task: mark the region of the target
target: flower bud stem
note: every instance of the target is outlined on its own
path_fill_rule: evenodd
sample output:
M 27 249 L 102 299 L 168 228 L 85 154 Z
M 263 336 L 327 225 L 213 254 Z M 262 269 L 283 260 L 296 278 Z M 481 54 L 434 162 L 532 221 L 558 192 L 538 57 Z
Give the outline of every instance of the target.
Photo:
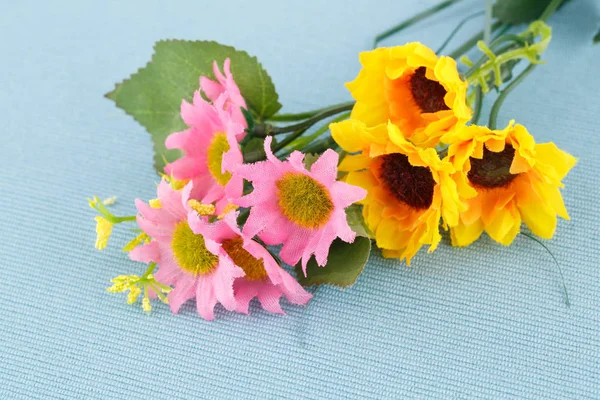
M 338 114 L 342 112 L 351 110 L 354 106 L 354 102 L 349 102 L 340 105 L 334 108 L 330 108 L 317 114 L 306 120 L 297 124 L 282 127 L 278 127 L 268 124 L 256 124 L 253 131 L 255 137 L 265 137 L 269 135 L 275 135 L 307 129 L 319 121 L 328 117 Z

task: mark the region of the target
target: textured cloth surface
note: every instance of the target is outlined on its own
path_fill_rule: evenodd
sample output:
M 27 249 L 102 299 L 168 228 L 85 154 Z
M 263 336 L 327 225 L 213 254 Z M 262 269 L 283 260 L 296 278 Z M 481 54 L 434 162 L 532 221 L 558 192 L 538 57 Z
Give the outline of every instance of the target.
M 0 399 L 97 398 L 217 399 L 286 398 L 441 398 L 520 398 L 567 399 L 600 398 L 600 281 L 597 201 L 599 182 L 600 45 L 593 47 L 590 40 L 598 27 L 600 7 L 596 0 L 571 1 L 552 20 L 554 38 L 542 65 L 508 97 L 499 117 L 502 125 L 512 118 L 527 126 L 539 142 L 552 141 L 581 160 L 565 181 L 564 198 L 573 220 L 559 222 L 555 239 L 547 243 L 563 268 L 572 306 L 567 309 L 558 273 L 548 253 L 536 243 L 521 235 L 508 249 L 485 238 L 467 249 L 452 249 L 447 240 L 433 255 L 421 250 L 410 268 L 374 254 L 357 284 L 351 289 L 320 288 L 307 309 L 285 305 L 286 317 L 270 315 L 253 303 L 250 317 L 217 310 L 217 321 L 202 321 L 188 302 L 177 317 L 159 303 L 148 317 L 138 305 L 128 307 L 123 296 L 104 293 L 110 279 L 118 274 L 143 272 L 144 266 L 130 261 L 119 249 L 132 234 L 118 228 L 105 252 L 94 251 L 94 212 L 86 205 L 86 197 L 119 195 L 115 211 L 131 215 L 135 196 L 146 200 L 155 196 L 151 141 L 145 130 L 102 95 L 150 59 L 153 42 L 161 38 L 212 39 L 244 49 L 259 58 L 273 78 L 286 112 L 297 112 L 349 100 L 343 83 L 354 78 L 359 69 L 358 52 L 369 48 L 374 35 L 436 2 L 415 0 L 310 1 L 149 2 L 139 1 L 5 2 L 0 18 L 0 153 L 3 165 L 0 180 Z M 386 42 L 386 46 L 418 40 L 436 49 L 463 16 L 482 4 L 469 0 Z M 449 47 L 454 47 L 482 27 L 481 19 L 470 22 Z

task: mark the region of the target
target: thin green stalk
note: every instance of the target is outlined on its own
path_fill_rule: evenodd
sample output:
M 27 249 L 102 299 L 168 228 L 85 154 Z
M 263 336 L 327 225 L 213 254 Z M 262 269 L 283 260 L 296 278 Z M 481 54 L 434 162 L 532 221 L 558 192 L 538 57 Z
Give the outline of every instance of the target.
M 565 302 L 568 308 L 570 306 L 570 300 L 563 273 L 559 263 L 555 256 L 543 242 L 534 236 L 529 234 L 525 232 L 521 232 L 524 236 L 536 242 L 542 246 L 550 255 L 554 261 L 556 265 L 560 275 L 565 296 Z
M 497 123 L 497 119 L 499 111 L 504 101 L 510 92 L 524 80 L 535 68 L 538 64 L 531 64 L 523 71 L 502 91 L 494 103 L 491 110 L 488 127 L 493 130 L 496 129 Z
M 349 102 L 341 105 L 336 108 L 332 108 L 315 115 L 312 117 L 304 121 L 297 124 L 282 127 L 278 127 L 267 124 L 255 125 L 254 130 L 254 136 L 259 137 L 265 137 L 269 135 L 276 135 L 310 128 L 313 125 L 319 121 L 326 118 L 346 111 L 350 111 L 354 107 L 354 102 Z
M 540 17 L 539 20 L 546 22 L 554 13 L 558 8 L 565 0 L 552 0 L 548 6 L 546 8 Z
M 333 147 L 334 151 L 338 146 L 334 139 L 331 137 L 329 137 L 324 139 L 317 142 L 313 142 L 312 144 L 308 146 L 304 149 L 304 153 L 309 154 L 320 154 L 326 150 Z
M 374 41 L 373 48 L 376 48 L 379 42 L 399 32 L 404 29 L 409 27 L 420 21 L 425 19 L 434 14 L 448 7 L 453 4 L 457 3 L 462 0 L 447 0 L 426 10 L 414 16 L 391 28 L 376 36 Z
M 291 144 L 287 150 L 291 153 L 292 151 L 297 150 L 302 150 L 302 148 L 310 143 L 319 137 L 324 133 L 329 130 L 330 123 L 338 122 L 347 119 L 350 115 L 350 113 L 344 113 L 321 127 L 316 131 L 312 134 L 306 137 L 301 138 L 294 143 Z
M 484 33 L 482 30 L 481 32 L 475 35 L 462 45 L 449 54 L 448 56 L 457 60 L 459 57 L 467 52 L 477 44 L 477 42 L 483 39 Z M 501 21 L 497 21 L 491 25 L 491 31 L 493 32 L 499 28 L 503 25 Z
M 307 131 L 307 129 L 302 129 L 304 130 L 299 130 L 295 132 L 291 133 L 282 140 L 281 141 L 276 143 L 272 148 L 272 149 L 274 153 L 281 150 L 286 146 L 291 143 Z
M 491 31 L 492 9 L 492 1 L 490 0 L 486 0 L 485 11 L 484 35 L 483 38 L 485 44 L 489 46 L 491 39 Z
M 481 115 L 482 106 L 483 100 L 483 91 L 481 87 L 482 86 L 477 86 L 475 94 L 475 102 L 474 111 L 471 123 L 473 125 L 477 125 L 478 122 Z
M 295 114 L 291 113 L 287 114 L 277 114 L 272 116 L 268 118 L 269 121 L 284 122 L 293 122 L 302 120 L 310 118 L 318 114 L 331 109 L 335 109 L 345 105 L 349 104 L 349 102 L 344 102 L 346 103 L 341 103 L 319 109 L 314 110 Z
M 517 48 L 526 46 L 528 43 L 528 41 L 517 35 L 508 34 L 497 38 L 491 43 L 490 48 L 491 50 L 495 50 L 503 43 L 507 41 L 511 41 L 518 44 L 518 47 L 515 44 L 503 47 L 496 55 L 500 56 L 501 55 L 509 51 L 515 50 Z M 473 73 L 477 72 L 482 65 L 490 59 L 484 54 L 478 61 L 473 64 L 465 74 L 466 78 L 472 77 Z
M 457 25 L 444 42 L 439 48 L 436 52 L 436 54 L 440 54 L 465 24 L 472 19 L 473 19 L 485 13 L 483 12 L 485 11 L 480 11 L 466 17 Z

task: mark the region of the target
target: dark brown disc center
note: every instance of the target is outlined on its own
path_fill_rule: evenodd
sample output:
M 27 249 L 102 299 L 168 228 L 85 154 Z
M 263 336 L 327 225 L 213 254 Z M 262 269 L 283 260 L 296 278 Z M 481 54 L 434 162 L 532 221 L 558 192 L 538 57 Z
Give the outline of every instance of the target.
M 484 146 L 483 157 L 480 159 L 470 157 L 471 168 L 467 175 L 469 180 L 474 186 L 484 188 L 493 188 L 504 187 L 511 183 L 518 175 L 510 174 L 510 167 L 514 158 L 515 150 L 511 145 L 506 144 L 504 150 L 500 152 L 492 152 Z
M 423 113 L 434 113 L 443 110 L 449 110 L 449 107 L 445 104 L 444 99 L 447 92 L 439 82 L 426 78 L 426 67 L 419 67 L 410 78 L 410 86 L 412 95 L 415 102 Z
M 429 168 L 425 167 L 414 166 L 410 164 L 406 155 L 394 153 L 382 156 L 382 161 L 380 169 L 380 176 L 389 192 L 398 200 L 417 210 L 428 209 L 432 204 L 435 182 Z

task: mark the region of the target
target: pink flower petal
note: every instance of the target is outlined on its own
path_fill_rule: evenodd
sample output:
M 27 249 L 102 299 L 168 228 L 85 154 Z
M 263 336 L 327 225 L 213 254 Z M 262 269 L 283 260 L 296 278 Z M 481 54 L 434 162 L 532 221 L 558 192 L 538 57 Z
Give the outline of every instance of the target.
M 280 305 L 279 301 L 282 294 L 281 290 L 276 286 L 264 285 L 260 290 L 257 295 L 258 298 L 263 308 L 267 311 L 278 314 L 285 314 Z
M 153 262 L 158 263 L 160 262 L 160 252 L 158 244 L 159 243 L 154 241 L 137 247 L 130 251 L 128 255 L 131 260 L 147 263 Z
M 200 316 L 206 320 L 214 320 L 214 306 L 216 305 L 217 301 L 214 291 L 213 284 L 213 275 L 206 275 L 198 278 L 198 283 L 196 289 L 196 301 L 197 311 Z
M 199 175 L 207 172 L 205 165 L 205 158 L 199 157 L 184 156 L 184 157 L 178 159 L 173 162 L 169 163 L 165 166 L 165 173 L 168 175 L 172 175 L 176 179 L 183 180 L 192 179 Z
M 345 208 L 365 198 L 368 192 L 362 188 L 355 186 L 349 184 L 344 182 L 338 181 L 330 185 L 331 189 L 332 199 L 335 206 L 341 208 Z
M 169 304 L 171 309 L 173 313 L 177 314 L 181 306 L 188 300 L 194 297 L 195 293 L 196 285 L 196 278 L 190 279 L 180 279 L 177 283 L 174 289 L 168 294 Z
M 315 179 L 316 179 L 328 188 L 329 188 L 333 185 L 337 178 L 337 166 L 339 158 L 338 153 L 331 149 L 326 150 L 312 166 L 311 168 L 311 172 Z
M 213 274 L 213 285 L 215 296 L 220 303 L 224 306 L 224 308 L 230 311 L 235 310 L 236 306 L 236 302 L 233 291 L 233 283 L 234 279 L 245 275 L 242 269 L 236 266 L 226 257 L 221 257 L 218 268 Z
M 214 102 L 223 92 L 223 88 L 221 84 L 217 82 L 211 80 L 205 77 L 200 77 L 200 85 L 202 90 L 210 100 Z
M 234 289 L 235 297 L 237 304 L 235 311 L 244 314 L 248 314 L 250 301 L 258 294 L 258 290 L 256 285 L 249 284 L 244 278 L 240 278 L 235 280 L 234 285 Z
M 299 262 L 306 245 L 310 238 L 311 232 L 307 229 L 299 228 L 291 232 L 286 242 L 283 246 L 279 254 L 281 259 L 288 264 L 293 266 Z

